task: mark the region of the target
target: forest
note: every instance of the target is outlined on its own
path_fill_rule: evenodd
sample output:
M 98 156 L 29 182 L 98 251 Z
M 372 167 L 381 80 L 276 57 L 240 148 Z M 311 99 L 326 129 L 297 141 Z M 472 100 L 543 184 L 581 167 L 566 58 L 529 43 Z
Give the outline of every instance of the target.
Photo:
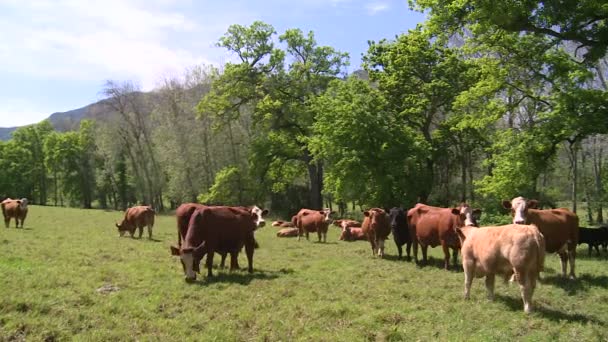
M 537 199 L 547 208 L 566 204 L 590 223 L 603 223 L 607 199 L 608 69 L 608 7 L 598 1 L 546 2 L 410 0 L 411 8 L 428 13 L 427 21 L 409 32 L 369 43 L 359 71 L 347 74 L 351 55 L 317 43 L 314 33 L 295 28 L 278 33 L 271 24 L 257 21 L 248 26 L 233 24 L 217 42 L 234 60 L 221 66 L 197 66 L 162 81 L 153 92 L 144 92 L 132 81 L 108 81 L 101 90 L 108 113 L 103 120 L 84 120 L 75 131 L 59 132 L 47 121 L 18 129 L 8 141 L 0 142 L 0 196 L 29 198 L 34 204 L 122 209 L 137 203 L 151 204 L 159 211 L 171 209 L 184 202 L 235 205 L 262 204 L 276 214 L 292 214 L 301 207 L 320 208 L 328 206 L 341 213 L 369 207 L 413 206 L 417 202 L 448 206 L 464 201 L 484 209 L 484 215 L 500 215 L 500 201 L 519 195 Z

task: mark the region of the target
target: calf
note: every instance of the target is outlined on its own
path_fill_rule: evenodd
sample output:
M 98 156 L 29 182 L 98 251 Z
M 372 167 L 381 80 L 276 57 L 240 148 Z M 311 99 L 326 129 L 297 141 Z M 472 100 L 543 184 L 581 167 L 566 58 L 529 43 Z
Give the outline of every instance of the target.
M 152 229 L 154 225 L 155 217 L 155 213 L 151 206 L 134 206 L 126 210 L 124 217 L 121 223 L 116 223 L 120 236 L 123 236 L 125 232 L 129 232 L 132 239 L 136 229 L 139 229 L 139 238 L 142 237 L 144 225 L 147 227 L 149 239 L 152 239 Z
M 509 201 L 503 201 L 503 206 L 511 211 L 514 224 L 535 224 L 545 239 L 546 253 L 559 253 L 562 270 L 562 275 L 566 277 L 567 267 L 568 261 L 570 264 L 570 278 L 575 279 L 575 263 L 576 249 L 579 238 L 579 224 L 578 216 L 566 208 L 543 210 L 536 209 L 538 202 L 535 200 L 528 200 L 522 197 L 517 197 Z
M 361 227 L 352 227 L 348 226 L 346 227 L 345 227 L 341 235 L 340 240 L 348 241 L 367 240 L 368 240 L 367 236 L 366 235 Z
M 462 261 L 465 277 L 464 299 L 469 299 L 471 285 L 474 277 L 486 277 L 485 282 L 489 300 L 494 300 L 494 286 L 496 274 L 503 275 L 505 280 L 512 275 L 519 282 L 525 312 L 529 313 L 532 309 L 532 297 L 539 274 L 543 269 L 545 253 L 545 239 L 536 226 L 532 225 L 512 225 L 477 228 L 468 226 L 456 229 L 461 242 Z
M 591 228 L 579 227 L 579 236 L 578 245 L 584 243 L 588 244 L 589 250 L 589 255 L 591 255 L 593 247 L 595 247 L 598 256 L 600 255 L 599 246 L 602 245 L 605 253 L 607 249 L 608 239 L 608 227 Z
M 389 219 L 394 241 L 398 250 L 398 256 L 400 260 L 402 257 L 402 245 L 407 244 L 406 250 L 407 254 L 407 260 L 410 261 L 412 256 L 410 255 L 412 243 L 412 238 L 409 231 L 407 221 L 407 216 L 405 210 L 402 208 L 392 207 L 389 212 Z
M 277 237 L 297 237 L 299 232 L 298 228 L 293 227 L 291 228 L 284 228 L 279 230 L 276 234 Z
M 372 250 L 372 255 L 382 258 L 384 255 L 384 243 L 391 231 L 387 215 L 384 209 L 377 208 L 373 208 L 368 210 L 364 211 L 364 220 L 362 224 L 362 230 L 370 243 Z
M 24 226 L 24 221 L 26 217 L 28 212 L 28 208 L 27 204 L 28 202 L 27 198 L 15 200 L 8 198 L 0 203 L 5 222 L 6 228 L 9 228 L 11 218 L 15 219 L 16 228 L 19 228 L 19 222 L 21 222 L 21 228 L 25 227 Z

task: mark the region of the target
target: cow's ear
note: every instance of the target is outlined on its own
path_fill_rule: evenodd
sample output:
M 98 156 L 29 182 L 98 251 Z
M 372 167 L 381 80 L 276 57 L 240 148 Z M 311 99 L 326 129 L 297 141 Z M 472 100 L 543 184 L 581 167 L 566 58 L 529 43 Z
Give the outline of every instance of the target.
M 536 209 L 538 206 L 538 202 L 539 201 L 531 199 L 533 200 L 528 200 L 527 205 L 528 209 Z
M 268 209 L 264 209 L 261 214 L 261 216 L 264 216 L 268 214 L 269 212 L 269 210 Z
M 474 218 L 477 220 L 478 219 L 481 217 L 482 211 L 481 209 L 474 209 L 472 213 Z
M 363 212 L 364 216 L 369 217 L 370 215 L 370 214 L 369 210 L 367 210 Z
M 451 211 L 452 214 L 456 215 L 460 215 L 460 209 L 458 208 L 452 208 Z
M 180 254 L 180 250 L 179 248 L 174 246 L 170 246 L 171 254 L 175 256 L 179 256 Z
M 507 209 L 511 209 L 512 207 L 511 202 L 506 200 L 503 200 L 502 203 L 503 207 Z

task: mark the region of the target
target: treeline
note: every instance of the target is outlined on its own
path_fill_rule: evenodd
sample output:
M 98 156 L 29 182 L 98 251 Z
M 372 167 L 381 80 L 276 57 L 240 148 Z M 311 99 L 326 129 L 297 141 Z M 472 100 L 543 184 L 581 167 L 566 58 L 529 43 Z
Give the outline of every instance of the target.
M 187 71 L 183 77 L 165 80 L 154 93 L 142 93 L 130 83 L 108 82 L 104 91 L 111 114 L 108 120 L 84 122 L 78 132 L 57 133 L 46 123 L 19 129 L 10 141 L 1 145 L 0 190 L 12 196 L 30 195 L 37 203 L 45 203 L 122 208 L 136 201 L 151 204 L 160 209 L 186 201 L 232 204 L 268 203 L 275 212 L 291 213 L 303 206 L 315 208 L 336 204 L 341 212 L 355 206 L 411 206 L 417 201 L 447 206 L 463 200 L 482 206 L 489 215 L 497 213 L 500 200 L 520 195 L 536 198 L 549 207 L 561 201 L 586 202 L 588 222 L 603 222 L 603 208 L 606 201 L 606 136 L 608 128 L 606 9 L 591 2 L 565 9 L 546 2 L 520 5 L 500 0 L 488 8 L 484 2 L 471 6 L 454 1 L 420 0 L 411 2 L 417 9 L 430 11 L 427 23 L 398 37 L 370 43 L 360 72 L 346 76 L 349 56 L 333 48 L 318 45 L 313 34 L 291 29 L 278 35 L 272 26 L 261 22 L 231 26 L 217 44 L 238 59 L 220 68 L 197 68 Z

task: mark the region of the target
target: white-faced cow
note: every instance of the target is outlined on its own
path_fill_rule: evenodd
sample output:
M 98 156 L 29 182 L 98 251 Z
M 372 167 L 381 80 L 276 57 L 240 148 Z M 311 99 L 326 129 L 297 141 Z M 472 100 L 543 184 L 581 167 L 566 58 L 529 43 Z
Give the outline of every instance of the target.
M 504 276 L 505 280 L 512 276 L 518 281 L 521 291 L 521 295 L 524 305 L 524 311 L 528 314 L 532 309 L 532 297 L 539 274 L 543 268 L 545 253 L 545 239 L 535 225 L 516 225 L 512 225 L 477 228 L 468 226 L 456 229 L 461 241 L 462 262 L 465 276 L 465 282 L 464 295 L 465 299 L 469 299 L 471 285 L 474 277 L 486 277 L 485 281 L 489 300 L 493 300 L 495 279 L 496 274 Z
M 299 230 L 298 241 L 300 241 L 302 235 L 306 234 L 306 239 L 309 240 L 309 233 L 317 232 L 318 237 L 318 241 L 326 242 L 327 231 L 331 220 L 330 215 L 334 212 L 329 209 L 315 210 L 303 208 L 298 213 L 295 218 L 292 218 L 292 221 Z
M 477 220 L 481 214 L 481 210 L 477 209 L 472 209 L 467 203 L 462 203 L 459 207 L 453 208 L 443 208 L 430 206 L 418 203 L 416 206 L 408 211 L 408 223 L 411 236 L 416 236 L 413 240 L 414 258 L 416 263 L 418 263 L 418 244 L 421 244 L 422 254 L 422 263 L 426 265 L 427 259 L 427 252 L 428 246 L 435 247 L 441 244 L 444 254 L 444 268 L 448 270 L 450 255 L 449 249 L 453 249 L 453 261 L 455 266 L 457 263 L 457 254 L 460 247 L 460 243 L 457 235 L 455 229 L 464 226 L 477 226 Z
M 370 243 L 372 250 L 372 255 L 382 258 L 384 257 L 384 243 L 391 231 L 389 220 L 385 210 L 380 208 L 373 208 L 363 212 L 365 217 L 362 224 L 362 231 L 365 235 Z
M 503 206 L 511 211 L 514 224 L 532 224 L 536 225 L 545 238 L 546 245 L 546 253 L 559 253 L 562 270 L 562 275 L 566 277 L 568 261 L 570 263 L 570 277 L 575 279 L 575 263 L 576 249 L 579 238 L 579 232 L 578 219 L 577 215 L 565 208 L 552 209 L 544 210 L 536 209 L 538 204 L 537 200 L 528 200 L 522 197 L 517 197 L 509 201 L 503 201 Z

